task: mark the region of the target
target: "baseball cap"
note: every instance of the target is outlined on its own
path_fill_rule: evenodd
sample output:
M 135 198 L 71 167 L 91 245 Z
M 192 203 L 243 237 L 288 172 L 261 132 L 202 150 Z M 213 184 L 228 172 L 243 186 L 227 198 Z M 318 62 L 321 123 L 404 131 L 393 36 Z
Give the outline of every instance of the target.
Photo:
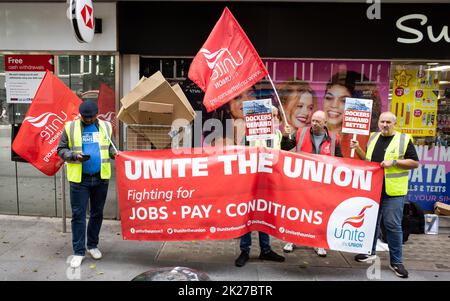
M 80 105 L 79 110 L 81 116 L 86 117 L 88 118 L 93 117 L 98 113 L 98 108 L 97 103 L 91 100 L 86 100 Z

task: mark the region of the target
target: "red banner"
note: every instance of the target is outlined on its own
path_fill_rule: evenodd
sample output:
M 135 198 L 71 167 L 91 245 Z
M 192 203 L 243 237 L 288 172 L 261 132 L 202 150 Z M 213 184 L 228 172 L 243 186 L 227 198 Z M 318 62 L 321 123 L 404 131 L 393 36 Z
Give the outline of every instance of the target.
M 383 169 L 376 163 L 303 153 L 294 153 L 263 148 L 249 148 L 236 146 L 221 154 L 213 154 L 213 148 L 204 148 L 200 154 L 184 154 L 175 156 L 171 150 L 122 152 L 116 158 L 117 179 L 123 240 L 215 240 L 235 238 L 254 230 L 265 232 L 280 239 L 298 244 L 357 253 L 367 253 L 371 251 L 383 180 Z
M 268 74 L 262 61 L 245 33 L 229 10 L 225 8 L 221 17 L 214 27 L 207 40 L 194 58 L 189 70 L 188 77 L 200 87 L 205 93 L 203 102 L 208 112 L 214 110 L 243 92 L 255 84 L 262 78 Z
M 64 161 L 58 156 L 56 151 L 58 143 L 64 127 L 65 122 L 73 120 L 79 113 L 78 109 L 81 101 L 67 86 L 49 71 L 47 71 L 26 114 L 24 121 L 12 145 L 14 151 L 46 175 L 53 176 L 59 169 Z

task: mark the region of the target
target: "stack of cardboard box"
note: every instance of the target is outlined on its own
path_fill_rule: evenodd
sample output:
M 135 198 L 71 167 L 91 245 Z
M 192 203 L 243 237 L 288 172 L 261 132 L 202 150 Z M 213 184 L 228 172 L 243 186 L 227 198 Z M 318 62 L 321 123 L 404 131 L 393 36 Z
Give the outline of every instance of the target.
M 171 136 L 169 136 L 172 122 L 177 119 L 181 119 L 186 120 L 189 124 L 195 117 L 195 112 L 178 84 L 171 86 L 159 71 L 148 78 L 143 77 L 133 89 L 125 96 L 121 100 L 122 107 L 118 114 L 118 119 L 127 124 L 127 149 L 142 149 L 165 148 L 170 147 Z
M 434 210 L 435 214 L 439 215 L 443 215 L 450 216 L 450 205 L 440 202 L 435 202 L 434 206 Z

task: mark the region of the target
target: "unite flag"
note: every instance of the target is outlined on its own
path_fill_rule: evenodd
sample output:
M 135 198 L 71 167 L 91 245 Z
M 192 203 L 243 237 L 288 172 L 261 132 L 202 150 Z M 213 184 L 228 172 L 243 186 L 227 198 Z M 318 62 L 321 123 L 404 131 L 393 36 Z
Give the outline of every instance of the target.
M 228 8 L 225 8 L 219 20 L 214 27 L 208 38 L 200 50 L 194 58 L 189 70 L 188 77 L 202 89 L 205 93 L 203 102 L 208 112 L 215 110 L 255 84 L 261 79 L 267 75 L 268 73 L 261 59 L 245 33 L 236 20 Z
M 81 100 L 60 80 L 51 72 L 47 70 L 45 75 L 27 112 L 25 118 L 19 131 L 13 142 L 12 147 L 15 152 L 34 166 L 43 173 L 49 176 L 53 176 L 57 172 L 64 162 L 57 154 L 56 150 L 63 130 L 65 122 L 73 120 L 78 116 Z

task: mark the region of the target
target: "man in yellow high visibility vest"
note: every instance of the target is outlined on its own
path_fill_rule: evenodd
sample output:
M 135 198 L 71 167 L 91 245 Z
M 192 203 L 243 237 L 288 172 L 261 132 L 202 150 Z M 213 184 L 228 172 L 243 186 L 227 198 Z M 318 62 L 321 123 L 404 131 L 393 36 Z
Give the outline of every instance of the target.
M 374 240 L 371 255 L 363 254 L 359 254 L 355 256 L 355 260 L 359 262 L 365 262 L 376 258 L 375 254 L 377 239 L 380 232 L 380 224 L 382 220 L 386 230 L 386 236 L 388 243 L 390 255 L 390 267 L 396 275 L 402 278 L 408 278 L 408 272 L 405 268 L 402 261 L 402 244 L 403 240 L 402 225 L 404 203 L 408 190 L 408 182 L 409 170 L 419 167 L 419 160 L 412 139 L 409 135 L 399 133 L 394 130 L 397 118 L 392 112 L 385 112 L 380 115 L 378 123 L 380 132 L 372 133 L 368 141 L 366 154 L 360 147 L 358 141 L 354 140 L 351 141 L 350 147 L 356 150 L 359 156 L 367 161 L 378 162 L 384 169 L 384 178 L 383 187 Z
M 70 262 L 72 269 L 80 266 L 85 255 L 86 251 L 95 259 L 101 259 L 102 255 L 97 246 L 99 242 L 99 235 L 103 219 L 103 211 L 106 199 L 111 171 L 110 159 L 114 159 L 116 153 L 113 148 L 112 141 L 112 128 L 111 123 L 97 119 L 98 108 L 96 102 L 89 100 L 82 103 L 79 108 L 81 119 L 76 120 L 66 123 L 57 150 L 58 154 L 67 164 L 67 175 L 70 186 L 70 197 L 72 213 L 72 242 L 74 254 Z M 87 245 L 86 244 L 86 208 L 90 199 L 90 216 L 87 231 Z

